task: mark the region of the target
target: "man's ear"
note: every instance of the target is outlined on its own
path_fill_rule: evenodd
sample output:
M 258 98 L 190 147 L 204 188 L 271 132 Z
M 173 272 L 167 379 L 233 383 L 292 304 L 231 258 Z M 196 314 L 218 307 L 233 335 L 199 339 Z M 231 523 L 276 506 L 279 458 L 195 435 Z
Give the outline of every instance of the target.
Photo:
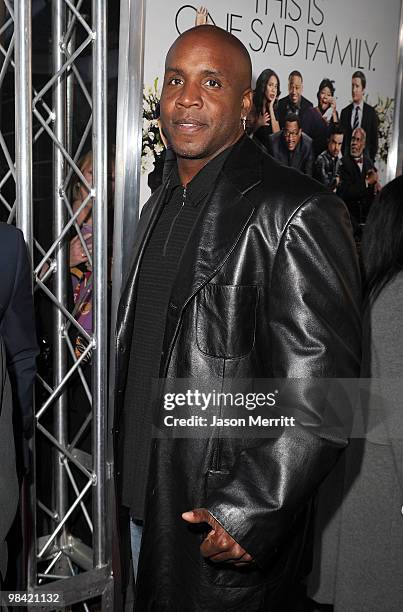
M 242 107 L 241 105 L 242 116 L 247 116 L 251 110 L 253 102 L 253 93 L 251 88 L 248 88 L 243 92 L 242 97 Z

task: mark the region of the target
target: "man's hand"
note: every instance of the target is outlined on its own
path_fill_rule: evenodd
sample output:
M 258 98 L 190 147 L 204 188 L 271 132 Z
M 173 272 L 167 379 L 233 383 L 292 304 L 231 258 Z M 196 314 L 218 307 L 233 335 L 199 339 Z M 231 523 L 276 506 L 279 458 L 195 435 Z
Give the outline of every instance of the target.
M 202 556 L 214 562 L 221 563 L 226 562 L 234 565 L 240 567 L 253 563 L 253 559 L 212 516 L 206 508 L 199 508 L 182 514 L 182 518 L 189 523 L 207 523 L 211 529 L 202 543 L 200 549 Z

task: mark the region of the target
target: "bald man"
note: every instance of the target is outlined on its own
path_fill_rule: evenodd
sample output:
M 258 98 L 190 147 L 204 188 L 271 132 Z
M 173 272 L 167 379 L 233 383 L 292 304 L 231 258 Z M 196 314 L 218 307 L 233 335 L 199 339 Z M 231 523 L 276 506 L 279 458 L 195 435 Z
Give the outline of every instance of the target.
M 260 437 L 256 427 L 225 434 L 224 416 L 235 416 L 237 407 L 201 403 L 201 389 L 211 394 L 233 387 L 238 379 L 355 376 L 359 370 L 359 276 L 348 214 L 341 201 L 305 176 L 265 155 L 244 133 L 245 119 L 251 107 L 251 62 L 247 51 L 237 38 L 214 26 L 204 25 L 181 34 L 167 54 L 161 104 L 161 126 L 178 158 L 167 180 L 145 205 L 138 227 L 132 266 L 119 308 L 117 334 L 115 447 L 118 497 L 120 501 L 122 556 L 128 550 L 130 525 L 134 561 L 139 556 L 135 610 L 192 612 L 293 610 L 305 562 L 304 554 L 311 496 L 346 444 L 344 437 L 329 439 L 300 426 L 294 417 L 288 416 L 295 426 L 274 425 L 271 437 Z M 307 422 L 320 420 L 325 407 L 307 394 L 293 407 Z M 154 379 L 162 379 L 162 393 L 155 393 Z M 265 416 L 276 416 L 275 409 L 265 406 Z

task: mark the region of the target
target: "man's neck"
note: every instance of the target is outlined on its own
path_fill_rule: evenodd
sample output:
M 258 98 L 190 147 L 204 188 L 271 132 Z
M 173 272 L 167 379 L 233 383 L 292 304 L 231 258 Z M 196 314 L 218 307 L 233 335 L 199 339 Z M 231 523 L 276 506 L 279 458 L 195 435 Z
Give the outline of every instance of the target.
M 203 158 L 189 158 L 177 156 L 177 160 L 178 172 L 181 183 L 185 188 L 191 180 L 213 159 L 225 150 L 234 145 L 243 135 L 243 130 L 234 138 L 234 140 L 212 154 Z
M 179 177 L 182 185 L 185 187 L 212 158 L 194 159 L 182 158 L 178 157 L 177 160 Z

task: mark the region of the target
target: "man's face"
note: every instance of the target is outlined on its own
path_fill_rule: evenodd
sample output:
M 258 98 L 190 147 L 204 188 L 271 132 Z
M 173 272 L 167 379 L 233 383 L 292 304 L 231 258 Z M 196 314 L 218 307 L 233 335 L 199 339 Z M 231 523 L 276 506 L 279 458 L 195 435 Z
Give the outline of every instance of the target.
M 293 122 L 285 121 L 284 136 L 287 147 L 289 151 L 294 151 L 298 144 L 301 138 L 302 132 L 301 128 L 299 128 L 297 122 Z
M 328 152 L 329 152 L 331 156 L 336 158 L 340 154 L 343 142 L 343 134 L 332 134 L 330 137 L 328 144 Z
M 353 157 L 357 158 L 361 156 L 365 147 L 365 139 L 362 132 L 355 130 L 352 135 L 350 147 L 350 152 Z
M 292 76 L 289 80 L 289 96 L 290 100 L 294 106 L 299 106 L 303 90 L 303 86 L 301 77 L 297 76 Z
M 245 87 L 245 79 L 239 75 L 231 53 L 226 45 L 220 45 L 218 40 L 213 36 L 195 35 L 189 34 L 175 43 L 167 57 L 163 88 L 161 98 L 161 121 L 163 130 L 178 157 L 193 159 L 201 159 L 207 161 L 236 142 L 242 133 L 241 117 L 246 117 L 251 105 L 251 89 Z
M 360 104 L 363 98 L 364 90 L 362 86 L 361 79 L 357 77 L 353 78 L 352 79 L 352 99 L 354 103 L 359 104 Z

